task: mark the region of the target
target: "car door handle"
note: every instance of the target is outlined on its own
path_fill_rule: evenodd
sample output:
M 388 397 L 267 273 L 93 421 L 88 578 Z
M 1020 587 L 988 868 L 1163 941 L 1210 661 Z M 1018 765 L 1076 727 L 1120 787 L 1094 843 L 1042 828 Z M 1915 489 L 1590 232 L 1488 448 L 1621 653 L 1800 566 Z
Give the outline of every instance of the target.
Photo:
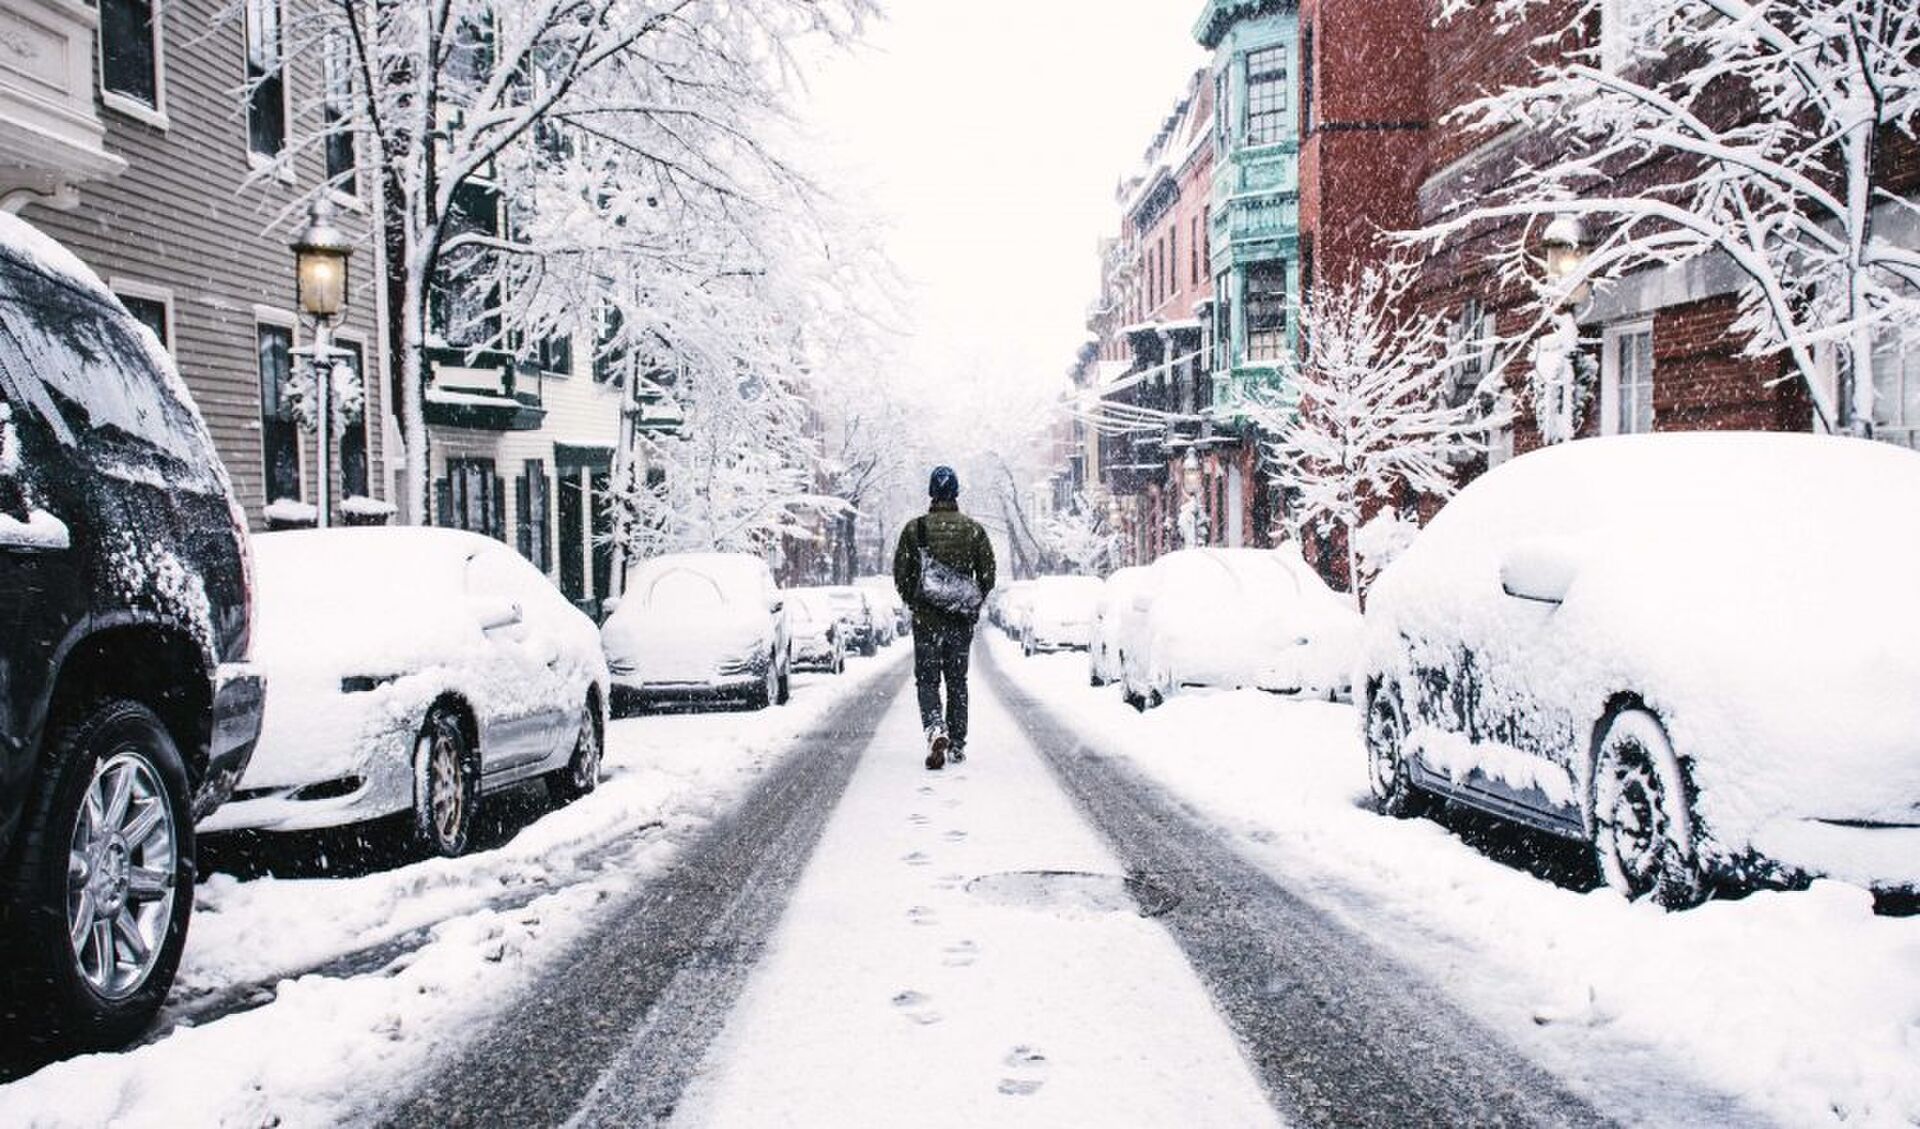
M 30 510 L 25 521 L 17 519 L 8 514 L 0 513 L 0 550 L 29 553 L 63 551 L 71 547 L 70 532 L 65 523 L 49 512 L 42 510 Z

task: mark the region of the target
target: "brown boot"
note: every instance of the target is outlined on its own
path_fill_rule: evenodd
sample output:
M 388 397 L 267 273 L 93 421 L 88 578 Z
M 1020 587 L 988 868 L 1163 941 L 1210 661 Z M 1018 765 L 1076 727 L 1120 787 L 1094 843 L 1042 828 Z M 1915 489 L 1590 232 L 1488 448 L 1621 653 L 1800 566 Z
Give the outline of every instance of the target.
M 928 731 L 930 750 L 925 762 L 926 766 L 929 770 L 939 770 L 944 766 L 949 745 L 949 739 L 944 729 L 936 726 Z

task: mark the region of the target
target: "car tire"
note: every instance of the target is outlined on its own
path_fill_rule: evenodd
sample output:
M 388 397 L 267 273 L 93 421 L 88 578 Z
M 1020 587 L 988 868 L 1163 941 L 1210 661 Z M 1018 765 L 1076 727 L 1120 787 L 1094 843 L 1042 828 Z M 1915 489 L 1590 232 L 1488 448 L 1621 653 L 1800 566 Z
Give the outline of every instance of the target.
M 168 994 L 178 967 L 192 911 L 195 851 L 186 765 L 169 731 L 148 707 L 128 699 L 101 702 L 51 736 L 45 787 L 28 803 L 5 906 L 7 921 L 0 935 L 0 984 L 7 1002 L 0 1010 L 0 1028 L 15 1042 L 76 1051 L 124 1046 L 149 1024 Z M 76 854 L 88 860 L 79 876 L 69 869 Z M 123 952 L 137 959 L 132 969 L 120 964 Z M 78 931 L 85 937 L 77 951 L 71 938 Z
M 1631 901 L 1645 899 L 1670 910 L 1689 908 L 1705 900 L 1709 888 L 1698 864 L 1696 823 L 1687 775 L 1659 718 L 1643 708 L 1631 706 L 1616 710 L 1601 724 L 1593 773 L 1589 825 L 1596 868 L 1607 885 Z
M 1021 643 L 1023 656 L 1030 658 L 1036 654 L 1036 650 L 1031 634 L 1022 634 Z
M 779 675 L 777 663 L 770 653 L 769 658 L 769 666 L 761 682 L 749 690 L 747 696 L 747 704 L 750 709 L 757 710 L 767 709 L 777 700 Z
M 1419 817 L 1429 809 L 1430 797 L 1413 783 L 1405 752 L 1408 726 L 1397 692 L 1389 686 L 1380 686 L 1369 695 L 1363 733 L 1368 761 L 1368 777 L 1375 810 L 1383 815 L 1402 819 Z
M 459 716 L 446 706 L 435 706 L 429 713 L 417 737 L 415 748 L 415 840 L 423 850 L 445 857 L 457 857 L 466 852 L 479 799 L 479 775 L 476 755 Z
M 566 765 L 547 774 L 545 780 L 549 795 L 555 805 L 568 804 L 594 791 L 600 779 L 604 757 L 604 733 L 595 699 L 589 694 L 584 707 L 581 728 L 576 737 L 576 743 Z

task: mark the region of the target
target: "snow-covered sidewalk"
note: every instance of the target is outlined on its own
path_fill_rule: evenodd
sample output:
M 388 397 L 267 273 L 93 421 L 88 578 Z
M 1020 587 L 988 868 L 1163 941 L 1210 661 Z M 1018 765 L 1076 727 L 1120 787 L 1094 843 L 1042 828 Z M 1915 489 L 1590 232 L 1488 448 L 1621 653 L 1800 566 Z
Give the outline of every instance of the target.
M 328 1126 L 367 1120 L 416 1081 L 428 1060 L 457 1049 L 462 1033 L 486 1022 L 489 1014 L 595 922 L 602 903 L 669 867 L 682 845 L 733 804 L 809 730 L 857 695 L 871 691 L 907 653 L 898 646 L 876 659 L 852 659 L 845 677 L 800 676 L 790 706 L 765 711 L 651 716 L 614 721 L 608 735 L 605 778 L 596 792 L 565 808 L 547 813 L 502 846 L 454 860 L 433 859 L 353 878 L 209 878 L 196 889 L 196 911 L 172 1008 L 207 994 L 255 993 L 268 1001 L 197 1027 L 181 1025 L 148 1046 L 59 1062 L 0 1089 L 0 1126 Z M 354 964 L 354 954 L 372 954 L 365 967 L 326 969 L 330 963 Z
M 827 827 L 769 948 L 675 1117 L 686 1126 L 1208 1126 L 1252 1126 L 1276 1123 L 1258 1082 L 1196 975 L 1164 928 L 1138 914 L 1119 888 L 1117 861 L 1078 813 L 981 678 L 974 679 L 974 752 L 966 765 L 927 772 L 911 690 L 896 702 Z M 1034 876 L 1045 871 L 1083 872 L 1108 878 L 1062 879 Z
M 1877 917 L 1866 891 L 1831 881 L 1806 891 L 1763 893 L 1675 914 L 1623 902 L 1608 890 L 1573 891 L 1495 861 L 1434 821 L 1384 819 L 1368 809 L 1364 755 L 1351 707 L 1247 693 L 1187 693 L 1143 715 L 1122 704 L 1117 688 L 1089 688 L 1084 655 L 1023 657 L 997 633 L 988 641 L 998 661 L 1102 752 L 1122 756 L 1193 808 L 1282 883 L 1371 937 L 1603 1109 L 1629 1123 L 1729 1123 L 1771 1118 L 1787 1124 L 1920 1125 L 1920 918 Z M 1731 1095 L 1729 1106 L 1700 1108 L 1701 1087 Z

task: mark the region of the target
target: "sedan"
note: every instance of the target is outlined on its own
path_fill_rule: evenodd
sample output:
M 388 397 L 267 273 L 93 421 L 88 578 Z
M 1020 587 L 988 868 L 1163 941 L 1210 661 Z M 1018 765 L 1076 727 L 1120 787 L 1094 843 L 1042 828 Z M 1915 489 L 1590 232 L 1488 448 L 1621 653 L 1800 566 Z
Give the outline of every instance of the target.
M 878 610 L 868 592 L 862 588 L 851 586 L 838 586 L 821 589 L 840 614 L 848 647 L 864 656 L 874 656 L 881 641 L 880 634 L 883 629 L 878 620 Z
M 1601 875 L 1620 894 L 1677 909 L 1700 901 L 1717 885 L 1744 887 L 1828 876 L 1882 889 L 1920 887 L 1920 541 L 1920 454 L 1871 441 L 1806 435 L 1677 433 L 1585 440 L 1530 453 L 1483 476 L 1446 507 L 1373 588 L 1360 673 L 1372 789 L 1381 811 L 1406 816 L 1442 796 L 1590 846 Z
M 1118 658 L 1119 631 L 1123 616 L 1149 574 L 1149 569 L 1143 566 L 1131 566 L 1118 569 L 1106 579 L 1094 604 L 1089 640 L 1089 659 L 1090 685 L 1098 687 L 1118 681 L 1121 673 Z
M 821 671 L 840 675 L 845 669 L 847 647 L 843 641 L 844 628 L 838 611 L 824 593 L 817 589 L 799 589 L 786 592 L 791 629 L 793 669 L 797 671 Z
M 1336 698 L 1348 693 L 1350 673 L 1361 633 L 1360 617 L 1342 597 L 1332 592 L 1294 549 L 1194 549 L 1171 552 L 1154 563 L 1123 615 L 1118 646 L 1124 694 L 1135 707 L 1146 710 L 1187 687 L 1258 688 L 1307 696 Z
M 204 833 L 248 829 L 287 831 L 337 826 L 412 811 L 414 832 L 422 846 L 449 857 L 463 853 L 482 796 L 529 779 L 542 777 L 557 800 L 567 800 L 594 789 L 600 774 L 609 677 L 593 625 L 523 558 L 491 539 L 455 530 L 363 528 L 271 533 L 254 538 L 259 613 L 254 655 L 271 680 L 259 746 L 231 801 L 199 825 Z
M 662 556 L 641 563 L 630 576 L 621 602 L 602 626 L 601 635 L 613 681 L 616 707 L 662 703 L 739 700 L 756 709 L 788 701 L 792 653 L 785 602 L 766 564 L 759 557 L 738 553 L 691 553 Z
M 1040 652 L 1086 649 L 1090 643 L 1093 612 L 1103 587 L 1099 578 L 1059 576 L 1039 578 L 1033 582 L 1024 628 L 1020 637 L 1023 653 L 1030 656 Z

